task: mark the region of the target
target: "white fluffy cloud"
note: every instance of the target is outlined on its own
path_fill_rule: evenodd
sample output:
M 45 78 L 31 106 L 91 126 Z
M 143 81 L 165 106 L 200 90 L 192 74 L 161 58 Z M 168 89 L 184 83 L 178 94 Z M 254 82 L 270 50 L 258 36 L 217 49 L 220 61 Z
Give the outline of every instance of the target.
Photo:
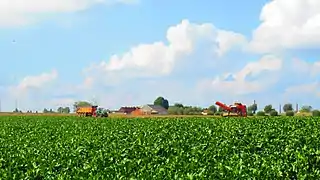
M 94 5 L 99 4 L 111 4 L 118 3 L 129 4 L 139 2 L 136 0 L 22 0 L 24 1 L 18 0 L 0 0 L 0 27 L 16 26 L 25 25 L 29 23 L 32 23 L 42 18 L 46 15 L 57 13 L 74 12 L 84 10 Z
M 254 32 L 252 41 L 250 43 L 250 50 L 261 53 L 276 52 L 285 49 L 305 48 L 315 46 L 319 47 L 320 43 L 320 1 L 316 0 L 273 0 L 266 4 L 263 8 L 260 15 L 261 24 L 259 26 Z
M 284 91 L 289 95 L 291 94 L 297 95 L 302 94 L 309 93 L 318 97 L 320 97 L 320 82 L 313 82 L 315 83 L 305 84 L 301 84 L 289 87 Z
M 113 108 L 123 105 L 139 105 L 145 103 L 151 103 L 156 96 L 164 96 L 172 102 L 179 102 L 196 105 L 212 104 L 214 100 L 231 101 L 238 99 L 250 104 L 254 98 L 263 103 L 281 103 L 293 101 L 304 101 L 298 98 L 311 99 L 315 101 L 320 97 L 318 78 L 320 74 L 320 61 L 310 63 L 304 59 L 293 58 L 289 59 L 278 52 L 290 49 L 307 48 L 320 45 L 320 1 L 312 0 L 273 0 L 264 6 L 260 14 L 261 23 L 254 31 L 250 41 L 244 35 L 228 30 L 219 29 L 210 23 L 196 24 L 184 19 L 179 24 L 169 27 L 166 33 L 165 41 L 159 41 L 148 44 L 139 44 L 122 54 L 115 54 L 108 59 L 96 64 L 85 70 L 85 81 L 80 85 L 61 86 L 61 89 L 57 90 L 57 85 L 54 90 L 38 91 L 45 86 L 48 90 L 48 85 L 59 76 L 55 71 L 36 77 L 26 77 L 15 89 L 21 92 L 36 92 L 37 96 L 47 97 L 45 100 L 38 99 L 38 105 L 48 103 L 55 106 L 71 104 L 74 100 L 83 99 L 91 101 L 95 98 L 103 106 Z M 66 0 L 61 4 L 56 0 L 54 4 L 39 2 L 38 6 L 29 6 L 25 5 L 13 6 L 15 1 L 11 0 L 4 4 L 5 0 L 0 2 L 0 8 L 7 7 L 3 12 L 24 22 L 24 18 L 34 17 L 34 14 L 75 11 L 84 9 L 102 1 L 90 1 Z M 224 59 L 225 55 L 235 48 L 239 50 L 248 50 L 255 52 L 268 54 L 249 61 L 245 58 L 235 59 Z M 207 62 L 217 62 L 218 58 L 221 63 L 213 64 L 209 73 L 204 74 L 203 69 Z M 181 79 L 174 77 L 177 70 L 186 72 Z M 206 59 L 198 55 L 207 54 Z M 31 100 L 35 101 L 36 96 L 32 96 Z M 67 95 L 71 94 L 78 96 L 72 97 Z M 246 55 L 246 51 L 241 51 Z
M 134 47 L 128 52 L 121 55 L 114 55 L 107 61 L 102 61 L 101 63 L 92 65 L 86 72 L 91 75 L 95 73 L 97 78 L 105 77 L 109 84 L 111 80 L 117 82 L 122 79 L 141 77 L 152 77 L 169 75 L 173 71 L 175 67 L 186 62 L 183 60 L 188 56 L 195 52 L 199 44 L 205 43 L 210 47 L 211 51 L 216 53 L 217 56 L 222 56 L 232 49 L 238 47 L 243 48 L 241 45 L 246 44 L 246 38 L 242 35 L 231 31 L 221 30 L 209 23 L 199 24 L 194 24 L 186 20 L 182 20 L 179 24 L 169 27 L 166 34 L 167 44 L 161 41 L 148 44 L 141 44 Z M 93 78 L 91 76 L 86 80 L 92 82 Z
M 293 71 L 296 75 L 295 79 L 297 79 L 298 83 L 292 85 L 285 88 L 284 95 L 287 97 L 291 97 L 296 96 L 300 98 L 301 99 L 320 98 L 320 83 L 319 79 L 320 71 L 320 61 L 311 62 L 307 62 L 300 59 L 293 59 L 291 65 L 292 73 Z M 287 75 L 290 77 L 290 74 Z M 300 77 L 299 79 L 296 77 Z
M 320 75 L 320 60 L 318 61 L 312 62 L 314 63 L 309 63 L 300 59 L 293 59 L 292 62 L 292 67 L 295 72 L 298 72 L 308 74 L 312 77 L 316 77 L 316 76 Z
M 277 74 L 282 68 L 282 59 L 275 56 L 268 55 L 263 57 L 258 61 L 250 62 L 244 67 L 239 71 L 235 73 L 227 72 L 226 74 L 218 76 L 213 80 L 207 80 L 200 83 L 199 86 L 202 90 L 207 91 L 213 92 L 221 94 L 227 94 L 232 96 L 236 96 L 249 94 L 259 92 L 261 92 L 270 86 L 278 81 L 278 76 L 273 76 L 273 74 Z M 262 74 L 261 78 L 254 80 L 247 80 L 248 76 L 256 77 Z
M 58 77 L 58 73 L 55 69 L 50 72 L 45 72 L 38 75 L 27 76 L 22 79 L 17 85 L 9 87 L 8 90 L 8 96 L 14 98 L 33 98 L 29 96 L 36 95 L 41 96 L 42 94 L 42 90 L 48 88 L 48 89 L 52 88 L 52 84 L 56 81 Z
M 26 76 L 19 81 L 18 84 L 10 86 L 5 89 L 0 90 L 0 96 L 3 109 L 1 110 L 12 111 L 15 107 L 17 101 L 18 107 L 25 111 L 30 110 L 41 110 L 43 107 L 50 106 L 51 101 L 55 101 L 51 97 L 60 87 L 57 86 L 58 74 L 57 70 L 52 70 L 52 71 L 40 73 L 41 74 L 30 75 Z
M 211 76 L 198 77 L 188 90 L 185 88 L 183 90 L 197 98 L 190 99 L 186 94 L 187 102 L 195 102 L 201 98 L 200 104 L 204 102 L 209 98 L 225 99 L 244 98 L 251 99 L 250 95 L 260 93 L 266 93 L 280 101 L 290 101 L 291 96 L 296 96 L 298 90 L 311 88 L 312 96 L 317 95 L 316 86 L 312 79 L 316 78 L 320 73 L 320 66 L 319 62 L 309 63 L 307 61 L 296 59 L 284 59 L 285 57 L 278 53 L 288 49 L 301 48 L 307 48 L 320 44 L 320 24 L 314 21 L 319 17 L 320 10 L 318 1 L 306 0 L 287 1 L 283 0 L 273 0 L 264 6 L 261 12 L 261 23 L 253 33 L 252 39 L 248 41 L 245 36 L 235 32 L 218 29 L 212 24 L 207 23 L 203 24 L 194 24 L 185 19 L 179 24 L 168 29 L 166 38 L 168 43 L 160 42 L 156 42 L 152 44 L 141 44 L 133 48 L 128 52 L 121 55 L 114 55 L 108 60 L 92 66 L 88 71 L 92 74 L 97 73 L 96 76 L 88 76 L 85 82 L 91 85 L 98 79 L 105 79 L 109 84 L 111 81 L 118 82 L 124 79 L 133 79 L 139 77 L 149 77 L 170 76 L 181 64 L 187 64 L 191 57 L 197 59 L 197 63 L 192 64 L 192 68 L 196 73 L 203 70 L 197 67 L 206 60 L 191 56 L 198 53 L 202 43 L 206 44 L 207 48 L 206 51 L 214 52 L 216 56 L 212 56 L 212 61 L 224 55 L 234 48 L 268 54 L 254 61 L 242 60 L 242 63 L 237 60 L 229 60 L 225 69 L 219 67 L 213 67 Z M 239 66 L 239 64 L 246 64 L 236 71 L 231 71 L 226 67 L 235 66 Z M 181 88 L 176 87 L 171 89 L 179 98 L 182 90 L 176 90 Z M 144 93 L 152 91 L 153 86 L 143 86 Z M 265 101 L 271 100 L 267 98 L 261 98 Z M 304 82 L 305 78 L 312 83 Z M 220 68 L 218 75 L 215 71 Z M 301 83 L 305 84 L 303 87 Z
M 47 73 L 43 73 L 39 75 L 29 76 L 24 77 L 21 82 L 20 82 L 16 88 L 22 91 L 27 90 L 30 88 L 41 88 L 52 81 L 57 79 L 58 75 L 58 72 L 55 70 L 50 71 L 52 72 Z

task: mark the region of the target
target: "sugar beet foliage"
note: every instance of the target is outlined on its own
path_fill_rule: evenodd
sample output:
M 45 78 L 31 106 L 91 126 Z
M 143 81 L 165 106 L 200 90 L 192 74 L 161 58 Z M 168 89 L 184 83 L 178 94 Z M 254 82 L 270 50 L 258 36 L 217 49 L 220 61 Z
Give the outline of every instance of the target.
M 25 117 L 0 117 L 0 179 L 7 179 L 120 179 L 179 179 L 235 179 L 239 178 L 274 179 L 284 178 L 295 179 L 318 179 L 320 175 L 320 130 L 320 119 L 309 117 L 267 117 L 233 118 L 203 118 L 197 117 L 173 118 L 112 118 L 104 119 L 69 117 Z

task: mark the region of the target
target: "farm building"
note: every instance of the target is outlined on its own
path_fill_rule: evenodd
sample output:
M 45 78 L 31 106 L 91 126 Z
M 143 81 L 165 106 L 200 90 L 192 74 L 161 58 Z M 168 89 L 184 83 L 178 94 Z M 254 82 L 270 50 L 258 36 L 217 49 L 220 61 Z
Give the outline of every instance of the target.
M 121 107 L 118 111 L 118 113 L 129 114 L 130 114 L 134 111 L 140 108 L 138 107 Z
M 201 113 L 203 115 L 208 115 L 209 111 L 208 109 L 204 109 Z
M 147 104 L 149 105 L 145 105 L 141 107 L 141 112 L 144 114 L 152 114 L 167 115 L 168 113 L 167 109 L 163 108 L 162 106 L 156 105 L 151 105 Z
M 132 115 L 136 116 L 143 115 L 145 114 L 140 110 L 142 109 L 138 108 L 137 109 L 131 112 L 131 116 Z

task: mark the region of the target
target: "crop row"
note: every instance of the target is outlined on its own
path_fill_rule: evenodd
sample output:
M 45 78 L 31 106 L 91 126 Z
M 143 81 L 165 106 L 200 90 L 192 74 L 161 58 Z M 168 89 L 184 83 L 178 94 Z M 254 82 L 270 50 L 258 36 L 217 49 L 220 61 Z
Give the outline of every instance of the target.
M 181 179 L 235 179 L 239 178 L 274 179 L 282 178 L 315 179 L 320 178 L 320 119 L 305 117 L 219 118 L 134 118 L 130 119 L 118 118 L 101 119 L 70 117 L 59 117 L 15 116 L 8 117 L 4 116 L 0 118 L 0 179 L 101 179 Z

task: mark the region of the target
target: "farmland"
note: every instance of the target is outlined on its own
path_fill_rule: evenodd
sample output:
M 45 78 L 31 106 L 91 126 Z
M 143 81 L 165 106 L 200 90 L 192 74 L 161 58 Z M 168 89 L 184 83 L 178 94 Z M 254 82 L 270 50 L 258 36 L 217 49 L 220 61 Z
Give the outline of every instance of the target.
M 132 178 L 141 179 L 223 179 L 230 179 L 256 177 L 256 179 L 276 179 L 281 178 L 316 179 L 320 178 L 320 119 L 312 117 L 263 117 L 241 118 L 186 117 L 140 118 L 112 118 L 102 119 L 54 116 L 0 116 L 0 179 L 94 179 L 128 179 Z

